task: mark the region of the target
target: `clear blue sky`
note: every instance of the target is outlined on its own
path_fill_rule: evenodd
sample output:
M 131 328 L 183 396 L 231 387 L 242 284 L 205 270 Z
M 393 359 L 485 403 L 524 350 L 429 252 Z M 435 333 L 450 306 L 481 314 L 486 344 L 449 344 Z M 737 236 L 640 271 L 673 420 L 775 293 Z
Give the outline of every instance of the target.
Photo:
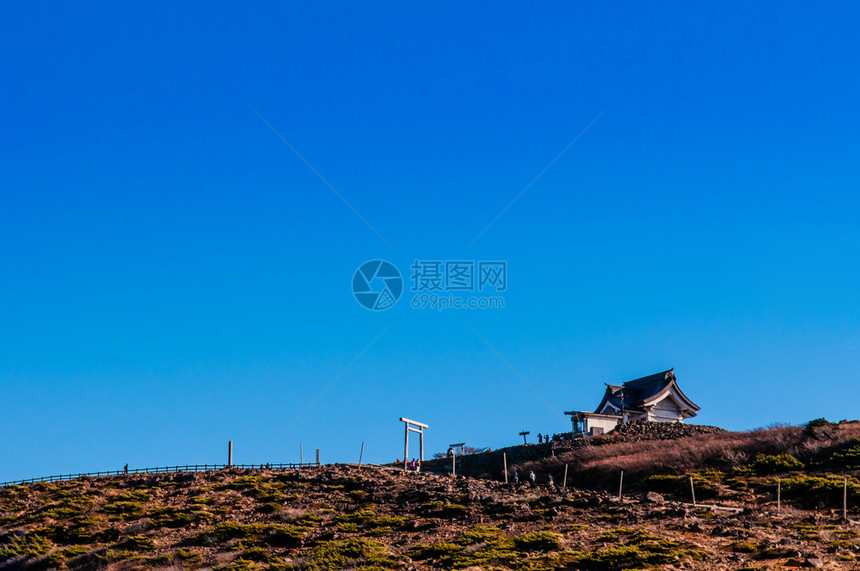
M 739 430 L 824 416 L 833 420 L 859 417 L 860 295 L 860 176 L 860 74 L 857 3 L 755 2 L 692 7 L 689 3 L 430 3 L 417 8 L 391 4 L 272 3 L 245 7 L 227 3 L 55 3 L 7 3 L 0 18 L 0 103 L 4 112 L 0 134 L 0 438 L 0 480 L 85 470 L 222 461 L 232 438 L 237 462 L 297 461 L 299 446 L 321 449 L 322 461 L 356 461 L 363 440 L 372 463 L 402 457 L 400 415 L 426 422 L 428 454 L 457 441 L 496 448 L 517 442 L 520 429 L 549 433 L 570 429 L 555 412 L 596 407 L 606 382 L 618 382 L 674 367 L 681 386 L 702 409 L 696 421 Z M 504 310 L 412 310 L 407 293 L 394 308 L 372 313 L 355 302 L 349 284 L 358 265 L 381 257 L 405 273 L 415 259 L 508 261 Z M 470 247 L 472 240 L 597 116 L 598 120 Z M 261 115 L 370 223 L 384 242 L 260 119 Z

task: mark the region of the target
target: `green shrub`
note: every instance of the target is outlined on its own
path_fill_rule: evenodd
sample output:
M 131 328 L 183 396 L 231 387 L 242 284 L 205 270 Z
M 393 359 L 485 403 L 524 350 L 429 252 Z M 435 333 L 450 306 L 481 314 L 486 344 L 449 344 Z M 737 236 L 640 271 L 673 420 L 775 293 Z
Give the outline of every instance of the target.
M 498 527 L 492 526 L 477 526 L 469 530 L 464 531 L 458 542 L 463 545 L 468 545 L 476 543 L 485 542 L 499 537 L 503 533 Z
M 819 440 L 831 439 L 835 435 L 838 428 L 836 424 L 830 422 L 823 418 L 820 418 L 809 421 L 805 426 L 804 431 L 804 435 L 808 438 Z
M 782 498 L 793 501 L 800 506 L 811 508 L 822 506 L 838 507 L 842 505 L 843 478 L 836 476 L 817 477 L 800 475 L 792 475 L 791 477 L 780 479 Z M 849 478 L 848 485 L 849 502 L 860 493 L 860 485 Z M 770 483 L 775 491 L 776 482 Z
M 257 564 L 251 561 L 246 560 L 242 558 L 240 558 L 229 564 L 214 567 L 213 570 L 218 571 L 253 571 L 259 568 Z
M 182 561 L 193 564 L 196 563 L 202 563 L 203 558 L 201 554 L 197 552 L 192 551 L 183 549 L 177 549 L 175 556 Z
M 738 553 L 756 553 L 759 548 L 759 544 L 754 542 L 738 541 L 740 542 L 735 542 L 729 545 L 728 549 L 733 552 Z
M 822 428 L 835 428 L 838 426 L 836 424 L 828 421 L 824 418 L 819 418 L 808 421 L 805 426 L 805 430 L 812 431 Z
M 854 438 L 847 443 L 844 447 L 832 454 L 829 463 L 835 468 L 851 470 L 855 470 L 860 469 L 860 439 Z
M 372 508 L 366 508 L 336 517 L 336 521 L 346 523 L 353 523 L 357 525 L 367 524 L 376 518 L 376 514 Z
M 782 473 L 801 470 L 804 466 L 804 464 L 791 455 L 786 453 L 774 455 L 759 455 L 751 462 L 750 467 L 757 475 L 764 475 Z
M 358 533 L 359 529 L 357 524 L 350 522 L 339 522 L 335 525 L 339 531 L 346 533 Z
M 143 515 L 145 508 L 143 503 L 132 501 L 116 501 L 103 506 L 102 511 L 115 516 L 119 519 L 126 519 Z
M 386 569 L 392 567 L 396 561 L 383 544 L 373 539 L 361 538 L 350 538 L 344 541 L 327 541 L 318 544 L 307 553 L 307 560 L 297 568 L 318 571 L 337 571 L 344 569 L 358 567 L 374 567 Z
M 605 541 L 611 541 L 621 544 L 589 552 L 579 557 L 576 567 L 584 570 L 623 569 L 637 569 L 651 566 L 676 564 L 683 559 L 703 560 L 705 556 L 703 552 L 695 550 L 682 548 L 678 543 L 652 535 L 642 530 L 632 530 L 628 528 L 617 528 L 601 535 L 600 540 Z
M 240 538 L 244 538 L 258 535 L 263 531 L 263 526 L 256 524 L 243 524 L 230 521 L 220 523 L 214 528 L 213 533 L 221 539 Z
M 406 523 L 408 518 L 404 516 L 381 516 L 372 522 L 373 526 L 388 527 L 397 527 L 401 526 Z
M 55 545 L 49 540 L 41 535 L 32 533 L 28 534 L 11 542 L 10 544 L 0 547 L 0 559 L 13 557 L 21 555 L 29 558 L 47 554 Z
M 674 558 L 662 555 L 649 553 L 634 545 L 621 545 L 591 552 L 578 559 L 576 567 L 586 570 L 596 570 L 603 571 L 609 569 L 638 569 L 649 566 L 658 565 L 666 565 L 674 562 Z
M 141 535 L 128 537 L 120 546 L 129 550 L 151 550 L 155 548 L 153 540 L 149 537 Z
M 410 558 L 418 560 L 433 559 L 439 559 L 445 557 L 450 557 L 462 551 L 463 547 L 456 544 L 442 542 L 430 545 L 422 544 L 418 544 L 409 549 L 406 553 Z
M 282 510 L 281 505 L 276 502 L 270 502 L 260 505 L 257 511 L 264 514 L 277 514 Z
M 545 551 L 557 550 L 561 548 L 561 537 L 556 533 L 549 531 L 539 531 L 519 537 L 514 540 L 518 549 L 528 551 L 538 550 Z
M 269 557 L 268 552 L 265 548 L 259 547 L 250 547 L 245 550 L 241 556 L 242 559 L 253 561 L 266 561 Z
M 283 547 L 290 548 L 300 546 L 307 532 L 308 527 L 300 525 L 271 525 L 264 528 L 264 533 L 263 542 L 273 547 Z

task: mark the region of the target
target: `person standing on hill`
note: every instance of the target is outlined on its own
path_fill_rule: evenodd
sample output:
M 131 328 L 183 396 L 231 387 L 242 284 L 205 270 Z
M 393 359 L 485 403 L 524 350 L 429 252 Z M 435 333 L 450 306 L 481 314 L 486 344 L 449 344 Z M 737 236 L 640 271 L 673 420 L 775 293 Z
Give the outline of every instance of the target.
M 513 474 L 513 482 L 515 486 L 518 485 L 519 481 L 518 471 L 514 471 Z
M 534 486 L 536 482 L 536 476 L 534 472 L 535 471 L 530 471 L 529 474 L 529 480 L 531 485 Z

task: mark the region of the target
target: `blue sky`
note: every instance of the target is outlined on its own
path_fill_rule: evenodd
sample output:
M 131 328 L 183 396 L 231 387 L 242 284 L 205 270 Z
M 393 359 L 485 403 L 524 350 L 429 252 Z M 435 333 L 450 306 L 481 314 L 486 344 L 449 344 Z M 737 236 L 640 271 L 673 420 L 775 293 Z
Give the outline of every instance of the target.
M 0 480 L 130 466 L 223 462 L 232 438 L 237 462 L 297 461 L 299 448 L 321 448 L 322 461 L 356 461 L 363 440 L 372 463 L 402 458 L 402 415 L 428 423 L 427 452 L 444 450 L 451 441 L 496 448 L 517 442 L 522 429 L 546 433 L 570 429 L 558 412 L 596 407 L 606 381 L 615 383 L 673 367 L 685 392 L 703 408 L 696 422 L 743 430 L 780 422 L 857 417 L 860 334 L 858 147 L 860 86 L 856 4 L 763 3 L 692 6 L 687 3 L 493 3 L 404 5 L 168 3 L 141 5 L 34 3 L 5 6 L 0 34 L 3 122 L 0 132 L 0 380 L 3 445 Z M 405 275 L 414 260 L 506 260 L 509 281 L 503 310 L 412 310 L 409 289 L 392 309 L 372 313 L 355 302 L 350 287 L 355 268 L 370 259 L 388 259 Z M 375 233 L 260 119 L 261 115 L 370 223 Z M 580 134 L 578 140 L 473 244 L 473 239 Z

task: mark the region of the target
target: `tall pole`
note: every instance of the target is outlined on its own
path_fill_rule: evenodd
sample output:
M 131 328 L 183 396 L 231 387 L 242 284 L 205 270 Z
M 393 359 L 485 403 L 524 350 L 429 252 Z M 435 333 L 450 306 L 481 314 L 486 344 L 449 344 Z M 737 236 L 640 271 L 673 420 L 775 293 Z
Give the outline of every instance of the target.
M 406 426 L 405 437 L 404 460 L 404 470 L 408 470 L 408 450 L 409 438 L 409 434 L 408 423 Z
M 620 501 L 622 499 L 623 479 L 623 475 L 624 473 L 622 469 L 620 473 L 619 489 L 619 493 L 618 497 Z
M 233 464 L 233 441 L 229 441 L 228 444 L 228 466 L 232 466 Z
M 781 502 L 781 481 L 779 478 L 777 481 L 777 514 L 781 513 L 780 512 Z
M 503 453 L 503 458 L 504 476 L 505 482 L 507 485 L 508 481 L 508 475 L 506 459 L 506 453 Z
M 454 451 L 452 455 L 452 475 L 456 477 L 456 451 Z
M 847 521 L 848 517 L 847 516 L 847 477 L 845 477 L 843 483 L 843 520 Z
M 303 444 L 300 443 L 300 465 L 304 464 L 303 463 Z
M 358 465 L 358 469 L 360 469 L 362 464 L 363 454 L 364 447 L 365 443 L 363 441 L 361 447 L 359 462 Z
M 692 476 L 690 476 L 689 479 L 690 483 L 691 491 L 693 506 L 696 507 L 696 501 L 695 496 L 694 485 Z

